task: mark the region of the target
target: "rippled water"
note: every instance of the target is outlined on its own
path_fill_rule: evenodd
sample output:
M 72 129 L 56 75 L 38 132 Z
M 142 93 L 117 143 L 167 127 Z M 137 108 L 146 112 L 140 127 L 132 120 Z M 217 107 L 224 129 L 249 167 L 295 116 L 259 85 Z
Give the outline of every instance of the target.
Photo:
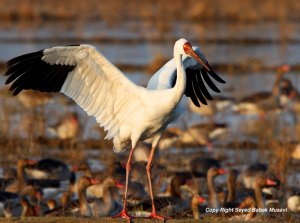
M 171 24 L 169 29 L 163 33 L 155 27 L 147 23 L 143 25 L 129 22 L 129 23 L 112 26 L 108 26 L 103 23 L 94 23 L 75 29 L 69 29 L 64 26 L 58 26 L 51 24 L 38 28 L 24 29 L 11 28 L 5 30 L 0 28 L 0 60 L 4 61 L 21 54 L 46 48 L 51 46 L 71 44 L 78 41 L 95 45 L 112 63 L 123 65 L 129 65 L 134 68 L 127 73 L 129 78 L 136 83 L 145 85 L 150 77 L 136 67 L 142 66 L 147 67 L 157 55 L 172 58 L 173 40 L 183 36 L 191 40 L 194 45 L 200 44 L 202 50 L 212 65 L 238 65 L 245 64 L 250 67 L 260 64 L 264 67 L 274 67 L 286 63 L 292 65 L 298 65 L 300 58 L 300 25 L 296 23 L 287 24 L 288 33 L 281 31 L 276 23 L 246 24 L 228 24 L 224 23 L 200 25 L 183 23 Z M 221 70 L 222 76 L 227 81 L 226 85 L 220 86 L 223 95 L 241 97 L 257 91 L 270 91 L 273 85 L 275 74 L 270 69 L 254 73 L 249 72 L 236 72 L 234 76 L 227 70 Z M 257 149 L 245 150 L 228 149 L 216 149 L 213 155 L 226 155 L 226 164 L 236 163 L 236 167 L 242 168 L 246 163 L 259 161 L 264 162 L 263 157 L 267 157 L 267 152 L 262 157 Z M 232 131 L 227 140 L 244 139 L 243 134 L 239 134 L 239 127 L 244 120 L 258 117 L 239 116 L 230 112 L 216 115 L 216 121 L 228 123 Z M 85 125 L 83 138 L 99 138 L 99 133 L 92 130 L 95 124 L 94 118 L 88 118 L 80 108 L 75 106 L 68 108 L 82 113 L 81 120 Z M 186 113 L 175 125 L 180 126 L 183 119 L 185 124 L 190 125 L 194 123 L 208 121 L 204 118 Z M 191 157 L 200 152 L 191 147 L 181 151 L 174 148 L 167 151 L 165 155 L 179 156 L 183 154 Z M 292 81 L 295 86 L 300 86 L 300 72 L 292 71 L 285 75 Z M 287 177 L 290 184 L 296 185 L 300 180 L 300 175 L 294 172 Z M 51 111 L 55 111 L 58 116 L 64 112 L 55 104 L 51 104 L 46 107 Z M 101 155 L 99 150 L 87 150 L 85 156 L 94 157 Z M 279 121 L 286 124 L 291 123 L 289 114 L 283 114 Z M 16 128 L 21 117 L 17 114 L 12 116 Z M 282 44 L 277 44 L 283 38 L 288 40 Z M 99 169 L 104 168 L 99 164 L 95 164 Z M 56 121 L 54 117 L 48 124 Z M 0 168 L 0 178 L 2 173 Z
M 148 78 L 143 71 L 138 70 L 134 71 L 135 66 L 149 67 L 148 66 L 158 54 L 168 59 L 172 57 L 173 45 L 175 39 L 183 36 L 191 40 L 193 44 L 199 45 L 209 61 L 213 65 L 223 64 L 226 65 L 246 65 L 251 69 L 258 63 L 265 67 L 273 67 L 285 63 L 292 65 L 297 65 L 300 60 L 300 25 L 297 23 L 290 23 L 286 25 L 288 32 L 281 31 L 277 23 L 268 22 L 268 23 L 247 24 L 231 23 L 210 23 L 206 24 L 205 28 L 197 23 L 189 23 L 179 22 L 170 25 L 169 29 L 162 33 L 158 28 L 146 22 L 142 24 L 131 22 L 124 23 L 113 26 L 109 26 L 104 23 L 90 23 L 79 28 L 69 27 L 65 25 L 49 24 L 36 28 L 18 28 L 0 29 L 0 60 L 4 61 L 21 54 L 30 52 L 57 45 L 62 45 L 71 44 L 77 42 L 94 44 L 109 60 L 116 64 L 128 65 L 134 69 L 128 72 L 128 77 L 137 83 L 144 84 L 147 82 Z M 231 94 L 239 92 L 239 96 L 248 94 L 258 90 L 268 90 L 272 87 L 274 76 L 274 72 L 268 71 L 260 73 L 242 72 L 238 72 L 232 77 L 227 69 L 221 71 L 228 83 L 223 89 L 223 92 Z M 292 71 L 287 75 L 298 87 L 300 83 L 299 76 L 299 72 Z M 288 41 L 278 44 L 282 38 L 286 38 Z M 263 39 L 265 42 L 258 42 Z

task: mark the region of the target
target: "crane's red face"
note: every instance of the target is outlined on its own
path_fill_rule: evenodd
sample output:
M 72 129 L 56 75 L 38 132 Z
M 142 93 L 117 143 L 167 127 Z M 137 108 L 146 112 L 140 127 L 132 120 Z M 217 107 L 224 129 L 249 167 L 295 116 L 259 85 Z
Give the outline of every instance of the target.
M 193 58 L 201 64 L 206 70 L 210 71 L 209 67 L 207 66 L 205 62 L 201 60 L 197 54 L 196 54 L 191 45 L 189 42 L 185 42 L 183 46 L 183 49 L 186 54 Z

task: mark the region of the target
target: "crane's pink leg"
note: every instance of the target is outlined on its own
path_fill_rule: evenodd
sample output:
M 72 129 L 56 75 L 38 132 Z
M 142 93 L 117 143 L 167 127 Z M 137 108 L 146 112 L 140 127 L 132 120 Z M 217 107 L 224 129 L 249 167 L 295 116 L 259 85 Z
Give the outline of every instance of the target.
M 151 178 L 151 167 L 154 154 L 156 145 L 153 147 L 152 147 L 149 159 L 146 167 L 147 171 L 148 180 L 150 192 L 150 196 L 152 201 L 152 212 L 148 218 L 152 218 L 162 220 L 168 219 L 168 217 L 163 217 L 157 214 L 156 211 L 154 202 L 154 198 L 153 194 Z
M 113 217 L 113 218 L 122 217 L 127 219 L 127 222 L 130 222 L 131 216 L 129 216 L 126 209 L 127 203 L 127 197 L 128 185 L 130 169 L 131 160 L 134 150 L 134 148 L 132 148 L 130 152 L 126 166 L 126 180 L 125 191 L 123 207 L 122 211 L 118 214 L 114 216 Z

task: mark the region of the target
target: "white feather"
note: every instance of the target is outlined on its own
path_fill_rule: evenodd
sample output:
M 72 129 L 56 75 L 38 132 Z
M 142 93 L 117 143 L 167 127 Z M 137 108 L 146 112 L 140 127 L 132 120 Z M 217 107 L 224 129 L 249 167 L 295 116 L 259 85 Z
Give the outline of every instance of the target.
M 174 58 L 169 61 L 154 74 L 151 78 L 148 83 L 147 88 L 152 90 L 163 89 L 167 89 L 172 87 L 172 83 L 176 75 L 176 65 Z M 198 65 L 198 64 L 196 60 L 192 58 L 187 56 L 183 56 L 183 64 L 185 68 L 192 66 Z M 205 57 L 204 56 L 198 47 L 193 47 L 193 48 L 199 57 L 206 61 Z M 200 63 L 199 66 L 201 66 Z
M 128 79 L 113 65 L 104 57 L 91 46 L 87 45 L 80 45 L 82 46 L 66 47 L 55 47 L 44 50 L 44 55 L 42 59 L 46 62 L 52 64 L 69 64 L 74 61 L 76 67 L 67 77 L 64 84 L 61 89 L 61 92 L 74 99 L 89 115 L 93 115 L 102 127 L 103 125 L 108 132 L 107 137 L 111 138 L 119 132 L 119 128 L 124 124 L 130 124 L 135 117 L 133 117 L 132 108 L 136 108 L 142 106 L 142 99 L 140 98 L 143 94 L 140 89 Z

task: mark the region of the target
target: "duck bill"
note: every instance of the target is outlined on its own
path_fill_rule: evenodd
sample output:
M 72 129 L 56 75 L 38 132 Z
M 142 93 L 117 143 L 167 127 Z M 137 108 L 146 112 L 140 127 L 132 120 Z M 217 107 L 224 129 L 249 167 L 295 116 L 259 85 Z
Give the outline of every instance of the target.
M 91 184 L 94 185 L 101 183 L 100 182 L 98 179 L 94 178 L 91 179 Z
M 285 64 L 281 66 L 282 71 L 284 72 L 288 72 L 292 69 L 291 68 L 289 65 Z
M 29 160 L 31 159 L 27 160 L 27 164 L 31 166 L 31 165 L 35 165 L 38 161 L 34 160 Z
M 225 174 L 228 172 L 228 171 L 222 168 L 220 168 L 219 167 L 218 172 L 220 175 Z
M 266 182 L 267 186 L 275 186 L 278 184 L 276 182 L 270 179 L 267 179 Z
M 198 203 L 202 203 L 206 202 L 206 199 L 202 197 L 199 197 L 198 201 L 200 202 Z
M 119 182 L 115 182 L 117 183 L 115 184 L 117 188 L 121 189 L 126 187 L 125 186 L 125 185 Z

